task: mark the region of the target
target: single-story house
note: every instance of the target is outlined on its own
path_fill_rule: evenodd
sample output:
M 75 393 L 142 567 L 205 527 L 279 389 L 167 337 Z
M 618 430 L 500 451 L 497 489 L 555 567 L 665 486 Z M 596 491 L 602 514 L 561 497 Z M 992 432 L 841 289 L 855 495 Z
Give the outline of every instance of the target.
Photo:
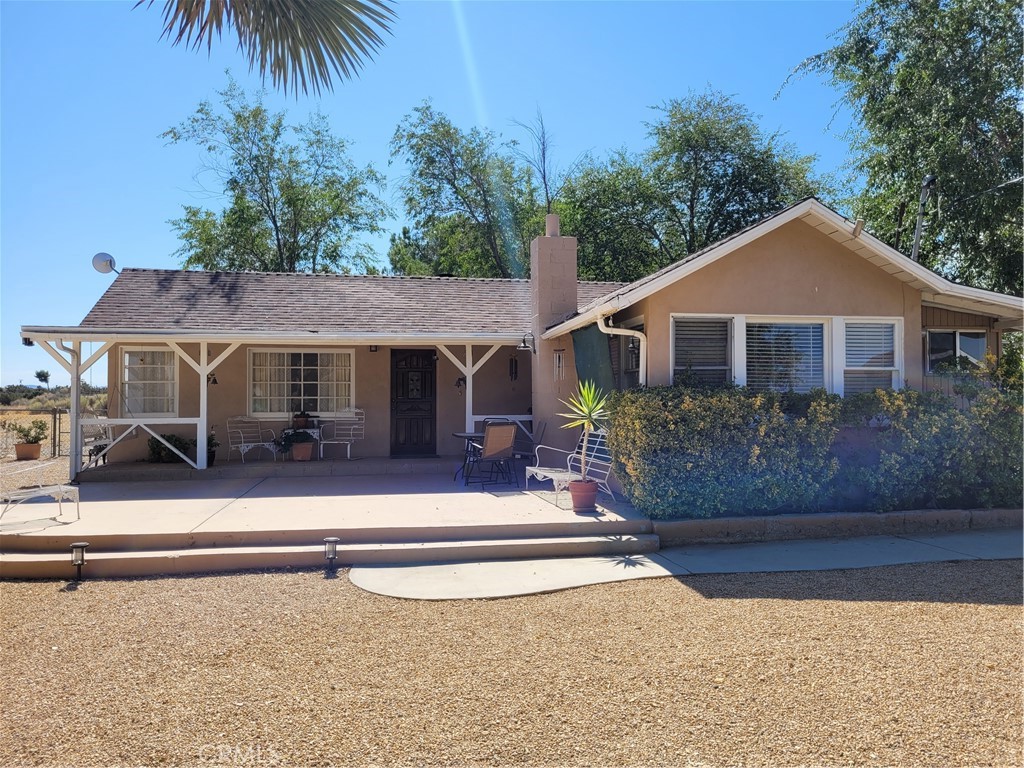
M 560 235 L 557 216 L 548 216 L 546 233 L 531 244 L 531 275 L 529 280 L 246 273 L 124 269 L 78 327 L 23 326 L 22 337 L 40 345 L 69 371 L 73 382 L 106 354 L 110 397 L 107 424 L 159 433 L 173 431 L 198 440 L 196 466 L 204 468 L 207 435 L 234 416 L 252 416 L 284 427 L 299 410 L 325 417 L 361 409 L 365 414 L 365 437 L 357 449 L 364 456 L 458 455 L 464 442 L 453 433 L 473 430 L 485 416 L 506 416 L 531 429 L 546 422 L 545 443 L 573 442 L 573 437 L 553 427 L 580 374 L 607 386 L 666 385 L 685 377 L 771 389 L 824 389 L 841 394 L 891 387 L 930 388 L 936 367 L 947 360 L 999 354 L 1002 332 L 1024 327 L 1023 299 L 953 283 L 916 263 L 813 198 L 804 200 L 632 284 L 579 282 L 575 238 Z M 146 441 L 127 441 L 111 450 L 112 461 L 140 459 Z M 72 467 L 81 466 L 81 439 L 73 448 Z M 72 413 L 73 432 L 81 435 L 82 416 Z M 83 342 L 100 345 L 83 360 Z

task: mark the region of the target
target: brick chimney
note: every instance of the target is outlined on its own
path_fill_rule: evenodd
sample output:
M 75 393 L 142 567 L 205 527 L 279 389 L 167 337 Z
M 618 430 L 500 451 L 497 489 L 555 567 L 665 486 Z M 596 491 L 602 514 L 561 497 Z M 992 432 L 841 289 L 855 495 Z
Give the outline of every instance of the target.
M 545 220 L 545 236 L 536 238 L 531 242 L 531 266 L 530 289 L 532 326 L 536 347 L 532 370 L 533 399 L 532 404 L 535 425 L 542 421 L 548 423 L 543 442 L 556 446 L 567 441 L 574 444 L 575 438 L 559 428 L 562 420 L 555 415 L 564 409 L 559 400 L 567 399 L 576 386 L 575 369 L 571 338 L 566 336 L 546 341 L 540 338 L 547 328 L 562 321 L 578 310 L 577 238 L 560 236 L 560 221 L 556 214 L 548 214 Z M 564 379 L 556 379 L 555 364 L 555 350 L 563 350 Z

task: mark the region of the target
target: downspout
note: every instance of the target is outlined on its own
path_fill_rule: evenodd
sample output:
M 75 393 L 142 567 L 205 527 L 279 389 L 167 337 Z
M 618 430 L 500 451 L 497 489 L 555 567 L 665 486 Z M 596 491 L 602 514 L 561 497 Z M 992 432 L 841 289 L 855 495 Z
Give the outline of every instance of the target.
M 71 435 L 69 476 L 71 481 L 75 481 L 82 465 L 82 454 L 80 420 L 80 342 L 69 347 L 60 339 L 59 344 L 61 349 L 69 354 L 71 361 L 71 370 L 70 425 Z
M 605 321 L 609 319 L 609 316 L 599 317 L 596 322 L 597 328 L 603 333 L 610 336 L 626 336 L 636 338 L 639 344 L 639 368 L 638 375 L 639 385 L 644 388 L 647 384 L 647 336 L 642 332 L 637 330 L 617 328 L 605 325 Z

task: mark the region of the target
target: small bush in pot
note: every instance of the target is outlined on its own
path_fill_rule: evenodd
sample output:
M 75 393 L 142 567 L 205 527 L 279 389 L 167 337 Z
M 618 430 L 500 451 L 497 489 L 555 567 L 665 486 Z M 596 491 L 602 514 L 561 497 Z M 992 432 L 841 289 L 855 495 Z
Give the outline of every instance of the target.
M 583 441 L 581 453 L 580 480 L 569 481 L 569 489 L 573 502 L 573 507 L 576 512 L 594 511 L 598 485 L 596 481 L 589 479 L 587 471 L 588 463 L 588 450 L 590 433 L 604 428 L 609 415 L 607 408 L 607 395 L 592 381 L 588 380 L 580 382 L 577 390 L 568 401 L 560 401 L 569 409 L 568 413 L 557 414 L 569 420 L 561 428 L 570 429 L 580 427 L 583 431 Z
M 20 442 L 16 443 L 15 448 L 17 460 L 24 460 L 39 459 L 41 448 L 40 443 L 47 437 L 48 425 L 46 421 L 41 419 L 35 419 L 27 426 L 16 422 L 6 421 L 0 422 L 3 429 L 16 435 Z
M 312 457 L 312 451 L 316 438 L 308 432 L 300 430 L 286 431 L 276 442 L 282 452 L 291 453 L 293 460 L 298 461 L 309 461 Z

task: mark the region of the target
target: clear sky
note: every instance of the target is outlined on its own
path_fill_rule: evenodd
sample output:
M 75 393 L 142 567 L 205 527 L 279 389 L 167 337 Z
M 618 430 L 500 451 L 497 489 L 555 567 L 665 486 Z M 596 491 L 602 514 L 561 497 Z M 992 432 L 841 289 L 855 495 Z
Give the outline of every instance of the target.
M 351 142 L 351 158 L 385 172 L 397 216 L 390 229 L 403 225 L 397 184 L 405 168 L 389 164 L 389 141 L 400 119 L 428 97 L 464 131 L 481 124 L 509 137 L 527 138 L 511 121 L 530 122 L 541 109 L 562 167 L 586 151 L 600 158 L 621 147 L 637 151 L 647 146 L 645 121 L 654 119 L 651 107 L 709 85 L 733 96 L 761 117 L 763 129 L 783 132 L 800 152 L 818 155 L 818 172 L 837 171 L 846 162 L 848 113 L 836 113 L 837 92 L 814 77 L 800 79 L 773 98 L 795 64 L 833 44 L 830 36 L 853 15 L 853 2 L 660 2 L 458 1 L 405 2 L 385 47 L 356 80 L 341 83 L 318 99 L 271 92 L 266 103 L 299 124 L 319 105 L 336 134 Z M 160 135 L 226 86 L 226 68 L 250 92 L 262 84 L 228 36 L 209 55 L 160 41 L 163 1 L 133 10 L 134 2 L 59 2 L 0 0 L 0 384 L 35 384 L 34 371 L 49 369 L 52 384 L 68 384 L 67 374 L 41 349 L 20 346 L 21 325 L 77 325 L 114 277 L 93 271 L 90 258 L 100 250 L 113 254 L 119 267 L 176 268 L 178 243 L 168 221 L 180 216 L 183 204 L 221 207 L 202 193 L 195 176 L 204 159 L 197 147 L 166 146 Z M 93 368 L 92 384 L 105 384 L 105 365 Z M 377 248 L 383 264 L 386 254 L 386 236 Z

